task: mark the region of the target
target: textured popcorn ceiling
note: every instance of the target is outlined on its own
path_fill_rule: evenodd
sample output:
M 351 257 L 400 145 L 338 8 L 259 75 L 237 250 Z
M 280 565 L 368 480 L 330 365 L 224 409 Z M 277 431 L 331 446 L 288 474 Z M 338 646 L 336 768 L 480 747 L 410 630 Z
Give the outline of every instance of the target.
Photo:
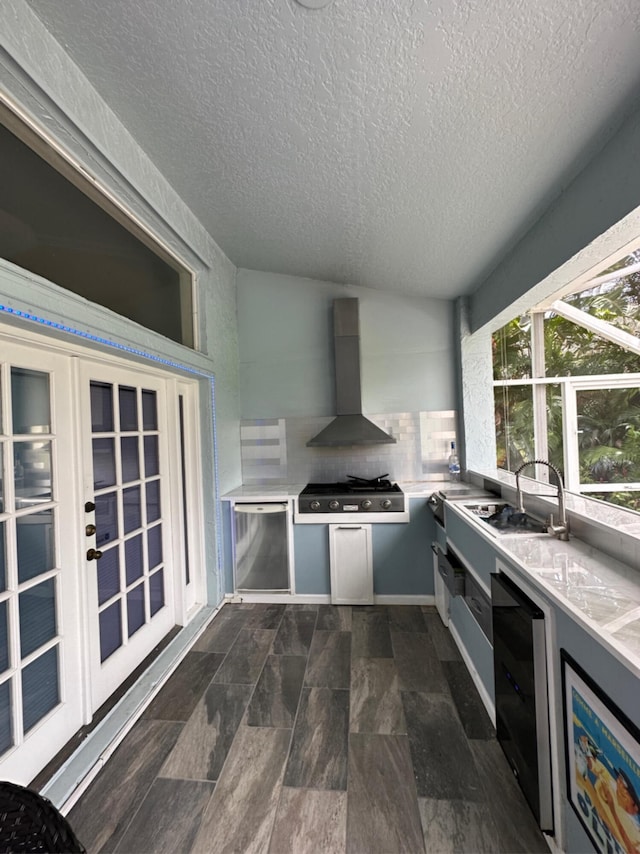
M 324 9 L 310 10 L 288 0 L 27 0 L 32 7 L 237 266 L 350 283 L 405 293 L 450 297 L 473 289 L 617 128 L 631 106 L 640 80 L 640 5 L 635 0 L 335 0 Z

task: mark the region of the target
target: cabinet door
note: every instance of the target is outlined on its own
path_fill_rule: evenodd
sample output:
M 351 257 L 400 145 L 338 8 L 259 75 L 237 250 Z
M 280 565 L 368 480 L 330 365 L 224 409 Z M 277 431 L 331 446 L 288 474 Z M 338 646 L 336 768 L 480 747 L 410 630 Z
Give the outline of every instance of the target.
M 373 604 L 373 573 L 371 539 L 371 525 L 330 525 L 331 600 L 333 604 Z

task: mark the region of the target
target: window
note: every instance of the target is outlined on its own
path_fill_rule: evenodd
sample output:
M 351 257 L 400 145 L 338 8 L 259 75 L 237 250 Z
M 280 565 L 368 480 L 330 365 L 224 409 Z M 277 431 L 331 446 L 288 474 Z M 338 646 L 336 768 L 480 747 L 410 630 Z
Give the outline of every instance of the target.
M 640 511 L 640 250 L 634 250 L 575 291 L 540 305 L 498 330 L 493 337 L 494 401 L 498 468 L 514 471 L 524 460 L 547 459 L 563 472 L 567 489 Z
M 0 256 L 13 263 L 180 343 L 193 347 L 192 277 L 190 272 L 129 218 L 38 136 L 6 110 L 0 113 L 0 136 Z

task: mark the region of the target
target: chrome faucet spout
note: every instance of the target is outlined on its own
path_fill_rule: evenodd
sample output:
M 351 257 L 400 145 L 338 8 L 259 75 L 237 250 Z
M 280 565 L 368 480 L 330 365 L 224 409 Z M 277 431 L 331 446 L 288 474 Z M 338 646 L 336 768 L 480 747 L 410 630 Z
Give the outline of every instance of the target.
M 557 467 L 545 460 L 538 460 L 525 461 L 515 472 L 516 482 L 516 504 L 518 512 L 524 513 L 524 506 L 522 493 L 520 485 L 520 474 L 524 468 L 533 465 L 545 465 L 555 474 L 557 489 L 558 511 L 558 520 L 557 524 L 553 524 L 553 516 L 551 516 L 547 528 L 548 533 L 564 541 L 569 540 L 569 534 L 565 502 L 564 486 L 561 474 Z

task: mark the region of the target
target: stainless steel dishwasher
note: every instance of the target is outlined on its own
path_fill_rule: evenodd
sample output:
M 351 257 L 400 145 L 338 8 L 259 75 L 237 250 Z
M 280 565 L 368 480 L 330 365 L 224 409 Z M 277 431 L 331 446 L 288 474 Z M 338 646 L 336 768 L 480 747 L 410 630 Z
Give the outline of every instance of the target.
M 251 503 L 253 504 L 238 503 L 234 504 L 234 566 L 236 591 L 286 591 L 290 590 L 289 571 L 288 525 L 288 503 Z

